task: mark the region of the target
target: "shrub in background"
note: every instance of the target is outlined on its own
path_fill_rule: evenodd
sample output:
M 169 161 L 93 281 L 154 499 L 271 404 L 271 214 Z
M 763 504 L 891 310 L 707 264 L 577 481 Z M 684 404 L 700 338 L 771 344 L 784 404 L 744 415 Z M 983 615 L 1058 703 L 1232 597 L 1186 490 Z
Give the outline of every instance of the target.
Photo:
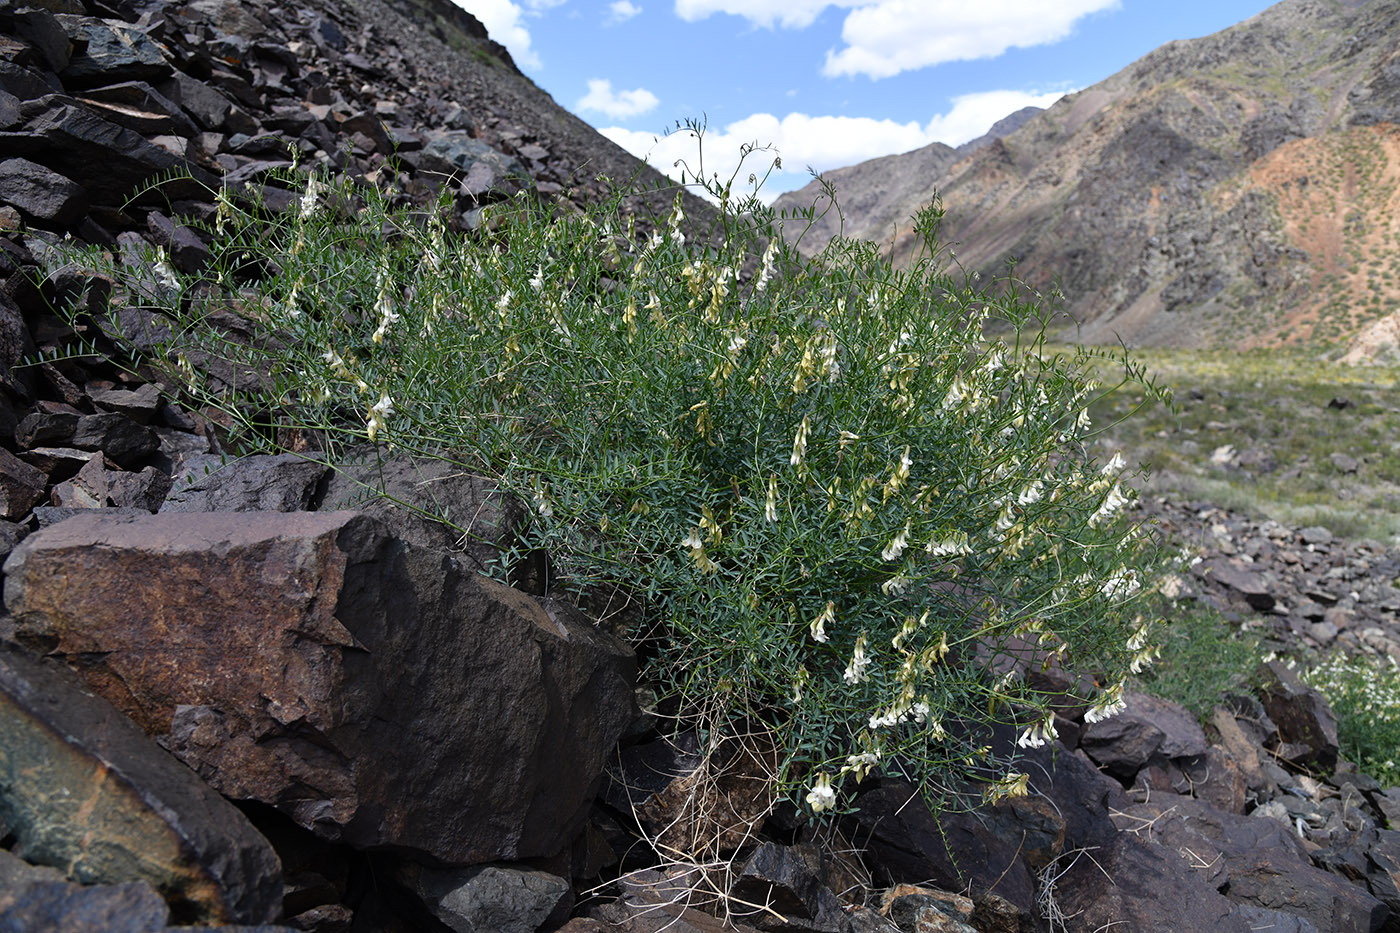
M 162 254 L 117 263 L 98 253 L 72 257 L 116 281 L 112 319 L 127 320 L 122 350 L 191 402 L 227 411 L 235 450 L 274 450 L 291 426 L 315 435 L 332 459 L 354 444 L 444 458 L 498 479 L 533 509 L 525 540 L 496 569 L 506 576 L 523 553 L 542 550 L 553 556 L 551 588 L 584 592 L 612 586 L 637 601 L 647 676 L 679 714 L 703 711 L 707 736 L 763 733 L 780 749 L 775 791 L 818 812 L 846 807 L 854 784 L 877 768 L 914 778 L 932 799 L 972 785 L 991 797 L 1025 792 L 1029 778 L 990 753 L 988 727 L 1011 723 L 1024 747 L 1054 735 L 1053 704 L 1086 704 L 1093 719 L 1118 709 L 1124 677 L 1150 659 L 1149 622 L 1135 607 L 1147 586 L 1151 544 L 1123 514 L 1122 458 L 1100 465 L 1083 454 L 1096 387 L 1085 375 L 1090 352 L 1042 353 L 1046 307 L 1008 282 L 989 290 L 947 270 L 934 208 L 918 219 L 928 250 L 909 271 L 894 271 L 872 245 L 838 240 L 807 262 L 773 233 L 773 214 L 718 188 L 719 225 L 705 240 L 685 239 L 681 202 L 649 232 L 635 222 L 622 195 L 586 210 L 522 198 L 487 208 L 474 233 L 449 233 L 438 213 L 393 206 L 393 194 L 314 176 L 295 180 L 305 194 L 282 213 L 224 191 L 210 230 L 214 259 L 199 276 L 177 274 Z M 1067 696 L 1027 673 L 1052 664 L 1095 675 L 1100 688 Z M 1143 381 L 1125 357 L 1124 380 Z

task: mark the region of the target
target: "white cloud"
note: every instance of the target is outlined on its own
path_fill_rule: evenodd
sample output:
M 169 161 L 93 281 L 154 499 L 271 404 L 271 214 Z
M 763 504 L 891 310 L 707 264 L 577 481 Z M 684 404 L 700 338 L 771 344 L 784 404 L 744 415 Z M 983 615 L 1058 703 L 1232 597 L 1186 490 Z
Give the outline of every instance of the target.
M 531 46 L 531 36 L 521 21 L 524 13 L 520 6 L 508 0 L 454 0 L 457 4 L 482 22 L 491 38 L 505 46 L 519 67 L 537 69 L 543 66 L 539 58 Z M 557 4 L 548 0 L 534 0 L 528 3 L 532 11 L 544 9 Z
M 718 174 L 723 183 L 739 168 L 735 189 L 747 192 L 746 181 L 751 173 L 761 178 L 777 154 L 783 166 L 772 174 L 760 195 L 765 201 L 808 182 L 808 166 L 819 172 L 925 146 L 936 141 L 955 146 L 985 133 L 995 121 L 1027 105 L 1050 106 L 1063 92 L 1040 94 L 1000 90 L 959 96 L 947 113 L 934 116 L 927 124 L 864 117 L 818 116 L 793 112 L 781 118 L 765 113 L 755 114 L 718 129 L 708 129 L 704 138 L 704 165 L 707 176 Z M 601 134 L 675 179 L 683 170 L 674 163 L 683 159 L 690 175 L 698 168 L 700 152 L 693 134 L 682 131 L 660 138 L 656 134 L 613 126 L 600 129 Z M 739 169 L 742 145 L 774 146 L 777 152 L 754 152 Z
M 614 92 L 609 81 L 605 79 L 593 79 L 588 81 L 588 93 L 577 102 L 576 110 L 600 112 L 613 119 L 622 119 L 648 112 L 657 106 L 659 99 L 645 88 Z
M 877 79 L 950 61 L 993 58 L 1013 47 L 1026 47 L 1054 43 L 1068 37 L 1077 21 L 1087 14 L 1117 8 L 1121 0 L 982 0 L 973 3 L 967 0 L 675 0 L 675 13 L 690 22 L 718 13 L 739 15 L 760 27 L 807 28 L 825 8 L 849 9 L 842 28 L 843 49 L 829 51 L 822 72 L 829 77 L 861 74 Z
M 634 17 L 642 12 L 642 8 L 628 0 L 616 0 L 609 4 L 608 23 L 621 23 Z

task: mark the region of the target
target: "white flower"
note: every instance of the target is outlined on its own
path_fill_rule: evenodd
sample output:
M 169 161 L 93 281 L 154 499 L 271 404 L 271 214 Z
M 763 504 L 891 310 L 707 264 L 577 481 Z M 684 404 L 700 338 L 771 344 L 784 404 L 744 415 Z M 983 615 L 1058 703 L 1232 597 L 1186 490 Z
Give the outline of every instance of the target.
M 835 806 L 836 796 L 831 784 L 831 776 L 823 772 L 818 776 L 806 798 L 808 804 L 816 814 Z
M 808 416 L 804 416 L 795 436 L 790 461 L 791 466 L 800 465 L 807 449 L 808 439 L 810 432 L 810 421 Z
M 885 581 L 881 585 L 881 590 L 886 596 L 900 595 L 904 594 L 907 590 L 911 582 L 909 577 L 902 575 L 897 575 Z
M 1122 697 L 1123 686 L 1120 682 L 1102 693 L 1096 702 L 1085 714 L 1084 718 L 1086 723 L 1093 723 L 1105 720 L 1126 708 L 1126 704 Z
M 891 728 L 899 724 L 903 714 L 893 708 L 891 708 L 883 713 L 872 716 L 868 721 L 868 725 L 871 730 L 877 730 L 885 728 Z
M 911 711 L 914 719 L 917 724 L 923 724 L 927 721 L 931 714 L 931 705 L 926 701 L 922 700 L 913 704 Z
M 1035 480 L 1023 490 L 1018 497 L 1017 501 L 1020 506 L 1027 506 L 1033 504 L 1041 498 L 1042 494 L 1042 484 L 1040 480 Z
M 1087 429 L 1091 424 L 1091 420 L 1086 407 L 1086 409 L 1082 409 L 1076 419 L 1075 426 L 1080 429 Z
M 367 436 L 371 443 L 375 441 L 379 431 L 385 428 L 387 418 L 395 412 L 392 400 L 387 393 L 382 393 L 381 398 L 377 403 L 370 407 L 367 417 Z
M 866 670 L 871 662 L 865 651 L 866 636 L 863 634 L 857 638 L 852 657 L 843 674 L 843 679 L 848 685 L 853 685 L 867 681 L 868 677 Z
M 1115 474 L 1122 470 L 1126 463 L 1121 452 L 1114 452 L 1113 457 L 1106 463 L 1101 472 L 1105 475 Z
M 698 529 L 692 529 L 682 543 L 682 546 L 690 550 L 694 550 L 703 548 L 703 542 Z
M 1121 484 L 1115 483 L 1096 512 L 1089 518 L 1089 525 L 1094 526 L 1110 516 L 1130 501 L 1127 496 L 1122 493 Z
M 508 289 L 499 298 L 496 306 L 498 311 L 503 312 L 508 308 L 513 297 L 512 291 Z
M 934 539 L 925 547 L 925 551 L 932 556 L 958 556 L 972 553 L 968 535 L 964 531 L 952 531 L 941 538 Z
M 843 430 L 839 432 L 839 446 L 843 450 L 860 440 L 860 436 L 847 430 Z
M 765 503 L 765 519 L 769 522 L 777 522 L 779 518 L 777 508 L 777 485 L 776 476 L 770 476 Z
M 728 354 L 732 357 L 737 357 L 747 343 L 747 338 L 737 333 L 730 337 L 727 349 Z
M 1125 599 L 1135 594 L 1141 587 L 1140 581 L 1133 570 L 1125 568 L 1120 568 L 1105 581 L 1102 588 L 1102 595 L 1109 600 Z
M 314 175 L 308 175 L 306 190 L 299 202 L 299 217 L 304 220 L 314 216 L 319 206 L 319 185 Z
M 182 291 L 182 285 L 170 264 L 165 249 L 161 247 L 157 249 L 156 258 L 153 268 L 156 275 L 161 284 L 167 288 L 178 293 Z
M 942 407 L 946 410 L 952 409 L 962 402 L 964 394 L 961 376 L 957 376 L 954 380 L 943 400 Z
M 910 529 L 910 525 L 907 521 L 904 527 L 887 545 L 881 552 L 882 558 L 886 561 L 893 561 L 899 559 L 907 546 Z
M 811 624 L 810 628 L 813 639 L 820 643 L 825 643 L 829 640 L 826 631 L 826 625 L 834 622 L 835 609 L 833 601 L 828 601 L 823 611 Z
M 759 276 L 755 284 L 755 291 L 760 293 L 765 290 L 773 269 L 773 263 L 778 247 L 778 239 L 775 237 L 769 241 L 762 258 L 762 263 Z
M 1036 748 L 1043 747 L 1051 740 L 1058 737 L 1053 721 L 1054 717 L 1053 713 L 1041 722 L 1032 724 L 1021 735 L 1017 743 L 1020 748 Z
M 536 274 L 529 281 L 529 285 L 537 292 L 542 290 L 544 282 L 542 265 L 538 265 Z

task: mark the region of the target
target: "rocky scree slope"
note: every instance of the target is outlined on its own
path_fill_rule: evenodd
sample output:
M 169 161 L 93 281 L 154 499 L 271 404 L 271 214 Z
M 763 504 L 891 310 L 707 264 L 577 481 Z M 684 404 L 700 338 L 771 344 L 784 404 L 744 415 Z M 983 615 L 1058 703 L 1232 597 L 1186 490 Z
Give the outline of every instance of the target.
M 243 930 L 766 931 L 909 933 L 919 930 L 1090 930 L 1134 916 L 1152 930 L 1377 930 L 1399 903 L 1400 835 L 1384 829 L 1397 797 L 1338 761 L 1334 723 L 1321 700 L 1280 668 L 1215 712 L 1208 732 L 1170 704 L 1133 694 L 1118 719 L 1086 724 L 1082 709 L 1062 710 L 1059 741 L 1032 754 L 1033 794 L 972 813 L 932 816 L 896 777 L 870 778 L 851 815 L 825 829 L 767 804 L 762 780 L 712 769 L 692 737 L 675 736 L 635 708 L 632 651 L 566 602 L 499 584 L 473 572 L 514 539 L 524 512 L 487 481 L 435 464 L 365 458 L 331 465 L 308 455 L 227 457 L 216 411 L 192 411 L 164 389 L 97 359 L 67 359 L 16 368 L 34 350 L 62 350 L 75 336 L 50 308 L 68 296 L 90 294 L 84 337 L 102 341 L 110 291 L 81 269 L 45 265 L 64 234 L 113 248 L 136 273 L 151 273 L 150 244 L 184 270 L 199 271 L 208 247 L 188 220 L 211 217 L 214 190 L 290 209 L 301 192 L 277 181 L 290 143 L 314 163 L 426 200 L 450 184 L 455 230 L 473 227 L 480 205 L 529 190 L 586 198 L 595 166 L 623 175 L 636 165 L 534 91 L 472 22 L 447 6 L 187 4 L 0 4 L 0 353 L 0 553 L 5 555 L 0 694 L 0 925 L 23 929 L 148 931 L 227 924 Z M 678 865 L 667 834 L 681 824 L 686 840 L 717 839 L 725 868 Z M 367 491 L 365 480 L 432 513 L 472 517 L 475 540 Z M 195 176 L 128 199 L 130 191 L 175 170 Z
M 882 161 L 878 172 L 846 169 L 837 195 L 847 206 L 845 234 L 882 243 L 897 263 L 908 263 L 921 247 L 906 220 L 937 193 L 948 211 L 943 234 L 966 269 L 1002 275 L 1009 260 L 1019 261 L 1017 274 L 1042 292 L 1058 283 L 1085 339 L 1171 346 L 1247 347 L 1303 340 L 1359 344 L 1371 356 L 1393 345 L 1400 274 L 1394 260 L 1400 199 L 1400 5 L 1393 1 L 1285 0 L 1255 17 L 1210 37 L 1168 43 L 1110 78 L 1061 100 L 1003 137 L 954 161 L 938 146 Z M 779 208 L 810 206 L 814 190 L 780 197 Z M 875 211 L 866 209 L 871 187 L 890 192 Z M 804 248 L 820 248 L 821 236 L 805 238 Z

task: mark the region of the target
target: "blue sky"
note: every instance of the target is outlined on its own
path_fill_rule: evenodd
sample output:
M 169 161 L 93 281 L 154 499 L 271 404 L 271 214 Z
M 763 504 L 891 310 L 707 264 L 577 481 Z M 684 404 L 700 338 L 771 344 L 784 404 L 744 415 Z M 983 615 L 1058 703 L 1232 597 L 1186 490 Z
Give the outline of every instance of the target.
M 677 157 L 694 162 L 696 143 L 684 133 L 656 140 L 680 120 L 705 118 L 709 124 L 704 149 L 706 174 L 730 176 L 744 142 L 776 146 L 784 163 L 760 192 L 766 199 L 809 182 L 807 167 L 826 170 L 941 141 L 953 146 L 982 134 L 995 120 L 1027 104 L 1047 106 L 1063 94 L 1095 84 L 1167 41 L 1208 35 L 1255 15 L 1271 4 L 1257 0 L 711 0 L 455 0 L 485 23 L 493 38 L 505 44 L 523 71 L 553 98 L 629 150 L 674 176 Z M 740 178 L 768 167 L 756 154 L 745 165 Z

